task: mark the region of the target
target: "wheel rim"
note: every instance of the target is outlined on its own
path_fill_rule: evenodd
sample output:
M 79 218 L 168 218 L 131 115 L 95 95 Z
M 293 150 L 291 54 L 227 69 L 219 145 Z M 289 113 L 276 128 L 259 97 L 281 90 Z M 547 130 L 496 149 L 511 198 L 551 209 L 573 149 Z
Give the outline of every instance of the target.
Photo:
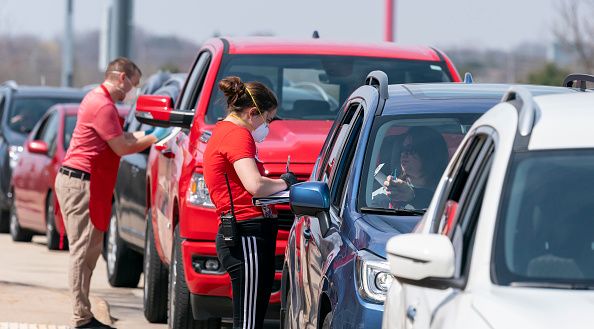
M 18 220 L 16 214 L 16 210 L 13 203 L 12 207 L 11 205 L 10 218 L 10 233 L 14 236 L 18 235 L 17 234 L 18 226 Z
M 115 215 L 112 215 L 109 230 L 108 244 L 107 249 L 108 249 L 107 256 L 107 265 L 109 274 L 112 275 L 114 271 L 115 267 L 117 248 L 116 238 L 117 228 L 117 219 Z
M 48 245 L 50 241 L 54 232 L 54 215 L 53 217 L 54 212 L 53 205 L 50 199 L 50 202 L 48 206 L 47 215 L 46 232 L 46 236 L 48 243 Z

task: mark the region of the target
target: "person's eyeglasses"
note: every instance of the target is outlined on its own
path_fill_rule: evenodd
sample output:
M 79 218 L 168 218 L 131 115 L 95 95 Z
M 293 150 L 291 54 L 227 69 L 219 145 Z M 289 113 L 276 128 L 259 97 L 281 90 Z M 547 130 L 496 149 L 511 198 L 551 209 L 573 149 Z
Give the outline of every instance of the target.
M 401 150 L 401 154 L 405 154 L 405 153 L 409 155 L 413 155 L 418 153 L 417 149 L 412 145 L 408 144 L 410 145 L 404 145 Z

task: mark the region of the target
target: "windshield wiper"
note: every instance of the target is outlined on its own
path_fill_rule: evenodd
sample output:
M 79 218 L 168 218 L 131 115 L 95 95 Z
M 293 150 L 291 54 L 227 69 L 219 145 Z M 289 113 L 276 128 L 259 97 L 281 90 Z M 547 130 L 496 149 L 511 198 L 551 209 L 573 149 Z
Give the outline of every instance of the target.
M 426 211 L 426 209 L 396 209 L 382 208 L 378 208 L 362 207 L 361 210 L 363 212 L 371 213 L 388 214 L 392 215 L 411 216 L 418 216 L 423 215 Z
M 509 286 L 518 287 L 536 288 L 559 289 L 582 290 L 594 290 L 594 285 L 586 283 L 564 283 L 542 282 L 511 282 Z

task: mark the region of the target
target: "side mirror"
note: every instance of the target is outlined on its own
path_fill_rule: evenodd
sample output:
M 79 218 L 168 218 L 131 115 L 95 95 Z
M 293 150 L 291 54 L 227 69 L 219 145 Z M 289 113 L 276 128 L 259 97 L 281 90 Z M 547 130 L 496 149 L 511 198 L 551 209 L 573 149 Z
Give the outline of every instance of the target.
M 153 126 L 168 127 L 190 128 L 194 117 L 194 112 L 177 111 L 173 110 L 173 102 L 171 97 L 156 95 L 142 95 L 138 97 L 136 105 L 136 118 L 139 122 Z
M 290 205 L 293 212 L 298 216 L 316 216 L 319 220 L 321 233 L 324 237 L 330 228 L 331 221 L 329 216 L 330 200 L 330 195 L 328 185 L 323 182 L 306 182 L 293 185 L 290 190 Z
M 400 281 L 414 285 L 440 289 L 444 289 L 453 286 L 451 281 L 454 274 L 455 266 L 455 260 L 454 249 L 448 237 L 440 234 L 418 234 L 413 233 L 399 235 L 394 237 L 389 240 L 386 247 L 391 273 Z
M 290 193 L 290 205 L 293 212 L 298 216 L 316 216 L 321 212 L 328 212 L 330 205 L 329 189 L 327 184 L 322 182 L 305 182 L 291 186 Z
M 39 140 L 36 140 L 28 142 L 27 147 L 28 152 L 38 154 L 42 154 L 47 155 L 48 151 L 48 144 L 43 141 Z

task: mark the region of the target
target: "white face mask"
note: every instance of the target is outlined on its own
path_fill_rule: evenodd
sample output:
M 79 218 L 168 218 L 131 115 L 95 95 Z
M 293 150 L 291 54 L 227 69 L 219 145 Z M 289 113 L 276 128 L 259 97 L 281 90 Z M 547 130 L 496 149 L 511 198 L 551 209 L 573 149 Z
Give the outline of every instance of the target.
M 264 140 L 267 136 L 269 132 L 269 129 L 268 122 L 265 122 L 259 126 L 253 131 L 251 133 L 254 139 L 257 143 L 260 143 L 264 141 Z
M 131 90 L 126 93 L 124 99 L 121 101 L 124 103 L 133 103 L 137 97 L 138 88 L 137 87 L 133 87 Z

